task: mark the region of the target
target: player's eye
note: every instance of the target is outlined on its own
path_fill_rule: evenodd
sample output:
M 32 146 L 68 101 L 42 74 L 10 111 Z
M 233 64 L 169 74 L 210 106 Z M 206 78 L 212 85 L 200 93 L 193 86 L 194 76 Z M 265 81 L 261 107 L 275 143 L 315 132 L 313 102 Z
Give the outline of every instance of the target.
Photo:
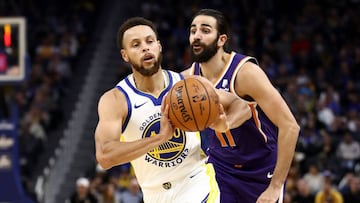
M 210 33 L 210 29 L 202 29 L 202 32 L 206 34 Z
M 135 42 L 137 43 L 133 43 L 132 46 L 132 47 L 136 47 L 135 48 L 140 46 L 139 43 Z

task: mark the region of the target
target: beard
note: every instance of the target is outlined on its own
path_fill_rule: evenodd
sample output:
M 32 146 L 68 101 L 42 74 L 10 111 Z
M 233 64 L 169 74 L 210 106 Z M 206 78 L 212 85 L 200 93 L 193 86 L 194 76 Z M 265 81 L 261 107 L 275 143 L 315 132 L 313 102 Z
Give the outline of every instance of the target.
M 199 42 L 199 40 L 197 40 L 191 44 L 191 57 L 192 61 L 200 63 L 205 62 L 206 62 L 209 60 L 217 53 L 218 49 L 217 43 L 218 39 L 218 38 L 208 45 L 206 45 L 203 43 Z M 198 54 L 195 54 L 193 48 L 193 47 L 195 43 L 199 45 L 203 48 L 203 51 Z
M 159 68 L 160 70 L 160 65 L 162 61 L 162 55 L 160 54 L 155 62 L 152 67 L 148 68 L 145 68 L 144 66 L 134 63 L 129 59 L 130 64 L 132 64 L 132 67 L 138 72 L 144 76 L 151 76 L 158 72 Z

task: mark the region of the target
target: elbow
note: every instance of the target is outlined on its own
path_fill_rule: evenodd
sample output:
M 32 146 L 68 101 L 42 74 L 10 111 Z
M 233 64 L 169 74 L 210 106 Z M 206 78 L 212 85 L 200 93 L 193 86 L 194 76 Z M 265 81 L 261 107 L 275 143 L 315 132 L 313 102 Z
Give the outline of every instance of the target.
M 293 136 L 295 140 L 297 140 L 300 132 L 300 127 L 299 125 L 295 120 L 290 126 L 289 128 L 292 136 Z
M 296 121 L 289 121 L 291 120 L 287 121 L 289 122 L 283 123 L 284 125 L 279 126 L 279 130 L 280 130 L 279 134 L 282 135 L 288 139 L 295 140 L 297 141 L 299 135 L 300 129 L 300 127 Z
M 295 135 L 298 136 L 300 131 L 300 127 L 298 123 L 296 121 L 294 124 L 294 128 L 293 126 L 295 133 Z
M 96 155 L 96 159 L 99 164 L 102 168 L 106 170 L 111 168 L 112 167 L 111 160 L 105 156 L 104 155 L 100 155 L 98 152 Z

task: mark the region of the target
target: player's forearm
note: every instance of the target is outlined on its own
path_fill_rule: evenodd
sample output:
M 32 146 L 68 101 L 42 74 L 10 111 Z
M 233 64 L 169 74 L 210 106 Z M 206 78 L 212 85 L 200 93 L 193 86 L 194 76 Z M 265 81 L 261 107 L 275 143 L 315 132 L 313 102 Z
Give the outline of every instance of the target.
M 292 162 L 295 150 L 296 143 L 298 138 L 299 130 L 299 126 L 295 123 L 294 123 L 286 128 L 279 128 L 278 143 L 278 152 L 276 165 L 270 185 L 270 186 L 278 189 L 281 188 L 284 183 L 286 178 L 287 178 L 288 172 Z
M 238 99 L 235 99 L 228 107 L 228 109 L 225 109 L 225 111 L 229 125 L 230 128 L 234 128 L 239 126 L 247 120 L 251 118 L 251 111 L 247 103 Z
M 102 149 L 101 147 L 101 152 L 97 153 L 97 159 L 99 163 L 103 168 L 108 169 L 115 166 L 129 162 L 137 158 L 153 149 L 165 141 L 159 136 L 153 136 L 153 137 L 141 139 L 136 141 L 130 142 L 111 141 L 107 143 L 103 144 Z

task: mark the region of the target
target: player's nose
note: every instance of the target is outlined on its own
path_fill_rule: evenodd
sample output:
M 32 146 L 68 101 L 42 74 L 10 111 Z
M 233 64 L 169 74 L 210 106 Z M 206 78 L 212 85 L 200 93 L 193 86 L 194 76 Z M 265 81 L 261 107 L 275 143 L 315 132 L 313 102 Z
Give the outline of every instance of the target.
M 194 41 L 199 40 L 200 40 L 202 35 L 201 34 L 199 31 L 196 31 L 193 35 Z
M 148 52 L 150 49 L 149 45 L 143 44 L 145 45 L 141 45 L 143 46 L 141 47 L 143 52 Z

